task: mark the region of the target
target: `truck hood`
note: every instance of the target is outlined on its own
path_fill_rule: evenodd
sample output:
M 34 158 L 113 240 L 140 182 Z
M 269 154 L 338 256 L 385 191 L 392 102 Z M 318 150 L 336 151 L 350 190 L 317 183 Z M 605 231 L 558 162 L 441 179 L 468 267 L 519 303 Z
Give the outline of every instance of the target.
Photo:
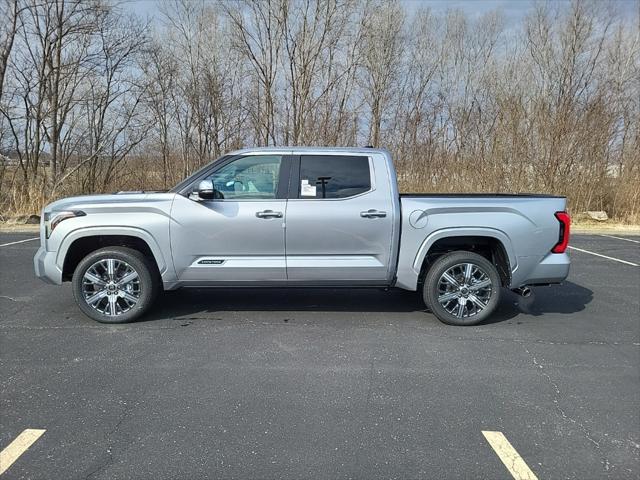
M 82 210 L 86 213 L 93 212 L 99 212 L 107 210 L 116 210 L 124 209 L 129 211 L 138 208 L 142 211 L 152 208 L 154 203 L 163 203 L 174 198 L 176 194 L 163 192 L 120 192 L 112 194 L 87 195 L 64 198 L 51 203 L 45 206 L 43 210 L 44 213 L 54 212 L 68 210 Z

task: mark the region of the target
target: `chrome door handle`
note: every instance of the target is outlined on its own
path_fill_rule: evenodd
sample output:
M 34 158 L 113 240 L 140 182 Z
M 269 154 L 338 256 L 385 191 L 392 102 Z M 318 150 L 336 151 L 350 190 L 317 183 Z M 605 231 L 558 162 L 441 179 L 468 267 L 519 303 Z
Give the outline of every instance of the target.
M 383 218 L 387 216 L 386 212 L 373 209 L 369 209 L 371 210 L 360 212 L 360 216 L 363 218 Z
M 282 218 L 283 216 L 282 212 L 280 212 L 269 210 L 266 210 L 262 211 L 256 212 L 256 217 L 261 218 Z

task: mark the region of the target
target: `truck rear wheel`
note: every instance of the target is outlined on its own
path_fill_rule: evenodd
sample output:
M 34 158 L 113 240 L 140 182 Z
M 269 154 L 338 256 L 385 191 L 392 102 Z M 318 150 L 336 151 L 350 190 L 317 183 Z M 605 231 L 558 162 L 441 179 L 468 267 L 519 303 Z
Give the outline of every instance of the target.
M 475 253 L 464 251 L 458 251 L 446 254 L 436 260 L 427 273 L 423 288 L 423 299 L 434 315 L 442 322 L 452 325 L 474 325 L 480 323 L 491 315 L 499 303 L 501 290 L 501 284 L 500 277 L 494 265 L 485 258 Z
M 159 283 L 147 258 L 136 250 L 124 247 L 107 247 L 95 251 L 86 256 L 78 265 L 73 274 L 72 285 L 74 299 L 82 311 L 89 317 L 101 323 L 124 323 L 129 322 L 143 315 L 150 307 L 159 289 Z

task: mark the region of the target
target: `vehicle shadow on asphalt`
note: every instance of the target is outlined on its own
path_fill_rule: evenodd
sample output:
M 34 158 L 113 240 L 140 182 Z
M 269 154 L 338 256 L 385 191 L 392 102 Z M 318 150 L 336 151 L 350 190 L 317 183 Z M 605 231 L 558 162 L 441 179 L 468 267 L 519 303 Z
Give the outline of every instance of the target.
M 522 297 L 509 290 L 504 290 L 500 305 L 492 317 L 481 323 L 486 325 L 510 320 L 519 315 L 541 316 L 547 314 L 574 314 L 584 310 L 593 299 L 593 291 L 580 285 L 570 282 L 564 282 L 560 285 L 554 285 L 546 287 L 533 287 L 531 296 L 527 298 Z
M 393 313 L 428 312 L 419 293 L 395 289 L 387 291 L 372 289 L 286 289 L 282 288 L 256 289 L 249 288 L 235 289 L 201 289 L 182 289 L 165 293 L 159 297 L 154 307 L 140 322 L 174 318 L 210 318 L 205 314 L 233 311 L 279 311 L 283 312 L 300 311 L 345 312 L 376 312 Z M 538 316 L 550 313 L 571 314 L 582 311 L 593 298 L 593 291 L 571 282 L 551 287 L 534 287 L 532 297 L 523 298 L 508 290 L 504 290 L 500 305 L 492 317 L 482 324 L 491 324 L 507 321 L 519 315 L 529 315 Z

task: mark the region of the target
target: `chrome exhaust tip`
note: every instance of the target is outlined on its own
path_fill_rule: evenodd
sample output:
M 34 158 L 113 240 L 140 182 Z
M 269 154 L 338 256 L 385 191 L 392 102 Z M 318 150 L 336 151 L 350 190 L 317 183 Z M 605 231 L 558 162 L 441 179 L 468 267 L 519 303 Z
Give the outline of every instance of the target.
M 525 286 L 514 289 L 513 288 L 513 292 L 523 297 L 523 298 L 527 298 L 531 296 L 532 292 L 530 288 L 526 286 Z

